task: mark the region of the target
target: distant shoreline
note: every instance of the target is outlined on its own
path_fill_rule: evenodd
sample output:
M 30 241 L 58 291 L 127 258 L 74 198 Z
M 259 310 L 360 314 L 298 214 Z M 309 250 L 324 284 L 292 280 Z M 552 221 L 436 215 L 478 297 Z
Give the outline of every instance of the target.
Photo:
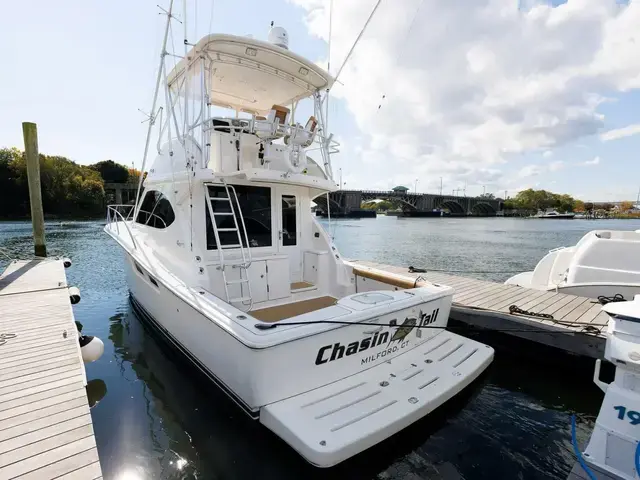
M 45 215 L 45 222 L 66 221 L 89 221 L 102 220 L 106 219 L 106 211 L 104 215 L 88 216 L 72 216 L 50 215 Z M 13 217 L 0 217 L 0 222 L 32 221 L 30 216 L 19 216 Z

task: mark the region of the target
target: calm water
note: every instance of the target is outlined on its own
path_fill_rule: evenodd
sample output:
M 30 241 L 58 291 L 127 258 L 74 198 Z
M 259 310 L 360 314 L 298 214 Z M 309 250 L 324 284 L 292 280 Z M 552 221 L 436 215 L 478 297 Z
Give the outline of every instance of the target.
M 143 328 L 129 307 L 121 255 L 116 244 L 103 233 L 101 222 L 47 224 L 48 251 L 71 257 L 74 264 L 67 272 L 69 282 L 82 290 L 82 301 L 74 307 L 75 317 L 84 324 L 84 332 L 98 336 L 105 341 L 105 355 L 87 368 L 96 437 L 105 478 L 118 480 L 165 479 L 297 479 L 301 478 L 452 479 L 564 479 L 573 464 L 569 423 L 572 412 L 579 417 L 579 442 L 587 442 L 602 396 L 591 382 L 591 362 L 578 363 L 521 345 L 494 333 L 477 337 L 497 348 L 495 361 L 486 374 L 456 399 L 395 437 L 333 469 L 319 470 L 309 466 L 278 438 L 251 420 Z M 388 263 L 469 272 L 480 278 L 503 280 L 511 273 L 531 269 L 547 249 L 575 243 L 586 231 L 597 228 L 639 229 L 640 221 L 553 221 L 510 219 L 403 219 L 382 217 L 375 219 L 333 221 L 330 228 L 344 256 Z M 0 223 L 0 246 L 17 257 L 31 254 L 31 228 L 29 223 Z

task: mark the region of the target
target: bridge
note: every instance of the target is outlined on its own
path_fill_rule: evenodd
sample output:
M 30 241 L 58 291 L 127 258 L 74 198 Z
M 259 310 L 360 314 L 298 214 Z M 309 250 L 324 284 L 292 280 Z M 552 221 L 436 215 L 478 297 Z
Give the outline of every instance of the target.
M 331 211 L 343 215 L 361 208 L 361 203 L 376 200 L 382 200 L 395 201 L 401 203 L 403 212 L 430 212 L 434 210 L 442 210 L 454 216 L 493 216 L 503 209 L 503 201 L 499 199 L 491 199 L 483 197 L 472 197 L 418 193 L 411 193 L 404 191 L 339 190 L 329 195 Z M 327 200 L 325 195 L 313 199 L 319 209 L 326 213 L 327 210 Z
M 138 182 L 130 183 L 107 183 L 104 184 L 104 190 L 107 197 L 107 203 L 124 204 L 134 204 L 138 186 Z

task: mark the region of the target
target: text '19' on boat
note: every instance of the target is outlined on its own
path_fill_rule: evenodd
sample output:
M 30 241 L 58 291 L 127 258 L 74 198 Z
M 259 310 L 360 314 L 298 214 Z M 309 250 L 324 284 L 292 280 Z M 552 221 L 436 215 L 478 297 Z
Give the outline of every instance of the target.
M 311 212 L 311 200 L 336 190 L 330 160 L 338 145 L 325 130 L 325 101 L 334 79 L 315 64 L 289 50 L 286 30 L 274 26 L 267 41 L 222 34 L 205 35 L 167 75 L 166 55 L 162 55 L 156 95 L 164 97 L 164 120 L 158 124 L 157 155 L 150 167 L 136 206 L 110 205 L 105 230 L 123 248 L 131 301 L 138 315 L 151 325 L 252 417 L 273 431 L 313 465 L 330 467 L 380 442 L 429 413 L 469 385 L 493 360 L 492 348 L 445 330 L 454 293 L 450 287 L 422 282 L 404 289 L 393 276 L 380 277 L 345 262 Z M 310 117 L 298 123 L 306 99 Z M 319 152 L 320 163 L 307 155 L 312 150 Z M 152 124 L 160 117 L 152 112 Z

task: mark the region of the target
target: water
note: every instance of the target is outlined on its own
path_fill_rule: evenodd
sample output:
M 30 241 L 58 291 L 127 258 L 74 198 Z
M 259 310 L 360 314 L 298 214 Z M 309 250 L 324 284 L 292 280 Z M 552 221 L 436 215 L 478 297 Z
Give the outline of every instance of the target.
M 103 358 L 87 367 L 95 432 L 105 479 L 121 480 L 164 479 L 297 479 L 301 478 L 452 479 L 564 479 L 573 464 L 569 425 L 571 413 L 578 415 L 578 439 L 582 445 L 588 439 L 603 396 L 591 382 L 591 362 L 576 362 L 531 348 L 495 333 L 477 337 L 497 348 L 495 361 L 485 375 L 462 395 L 395 437 L 329 471 L 312 468 L 271 432 L 249 419 L 166 346 L 144 330 L 129 307 L 120 248 L 103 233 L 101 222 L 47 223 L 47 240 L 50 253 L 70 256 L 74 264 L 67 272 L 69 283 L 80 288 L 83 300 L 74 309 L 76 319 L 84 324 L 84 332 L 99 336 L 106 343 Z M 511 273 L 531 269 L 547 249 L 575 243 L 586 231 L 597 228 L 639 229 L 640 221 L 554 221 L 492 218 L 478 219 L 406 219 L 382 217 L 375 219 L 333 221 L 329 228 L 344 256 L 435 269 L 486 272 L 469 274 L 483 279 L 504 280 Z M 14 256 L 24 256 L 32 253 L 30 223 L 0 223 L 0 246 Z

